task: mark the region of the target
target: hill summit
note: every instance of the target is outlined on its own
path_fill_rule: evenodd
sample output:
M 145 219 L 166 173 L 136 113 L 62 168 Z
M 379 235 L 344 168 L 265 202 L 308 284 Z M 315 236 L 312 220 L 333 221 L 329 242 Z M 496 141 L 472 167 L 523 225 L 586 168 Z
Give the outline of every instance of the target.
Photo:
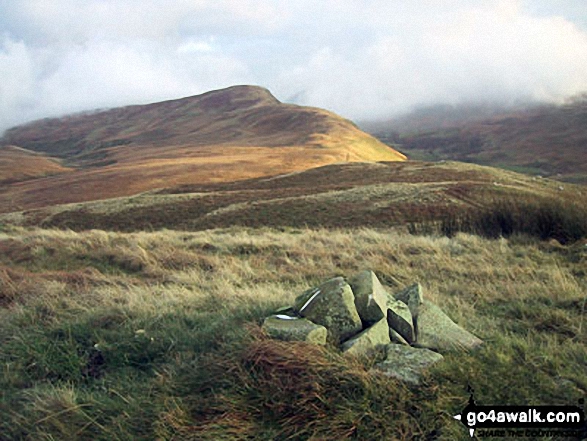
M 91 152 L 100 151 L 111 152 L 111 148 L 122 145 L 176 145 L 207 146 L 214 145 L 279 147 L 288 146 L 346 147 L 355 159 L 391 160 L 406 159 L 402 155 L 376 141 L 358 129 L 353 123 L 325 110 L 280 103 L 267 89 L 255 86 L 234 86 L 228 88 L 186 98 L 145 105 L 138 105 L 38 121 L 8 130 L 2 140 L 2 144 L 10 144 L 64 158 L 91 159 Z M 353 150 L 353 143 L 361 143 L 361 148 Z
M 76 202 L 130 195 L 158 188 L 180 185 L 231 181 L 294 172 L 338 162 L 389 161 L 404 161 L 405 156 L 368 135 L 351 122 L 323 109 L 281 103 L 266 89 L 255 86 L 234 86 L 190 97 L 145 105 L 137 105 L 41 120 L 10 129 L 0 140 L 0 145 L 11 145 L 59 159 L 69 172 L 47 177 L 42 180 L 32 179 L 13 186 L 0 196 L 0 203 L 5 197 L 11 211 L 60 203 Z

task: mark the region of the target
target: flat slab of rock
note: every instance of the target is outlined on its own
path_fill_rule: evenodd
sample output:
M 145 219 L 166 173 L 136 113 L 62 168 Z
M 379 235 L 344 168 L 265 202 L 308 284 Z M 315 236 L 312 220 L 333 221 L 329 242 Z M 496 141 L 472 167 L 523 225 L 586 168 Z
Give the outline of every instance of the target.
M 442 360 L 443 356 L 437 353 L 427 349 L 394 344 L 390 344 L 386 348 L 387 355 L 386 360 L 375 365 L 373 369 L 385 375 L 413 385 L 420 385 L 423 373 L 432 365 Z
M 371 325 L 386 317 L 386 305 L 388 294 L 373 271 L 367 270 L 361 272 L 350 278 L 348 283 L 351 287 L 355 297 L 355 305 L 359 315 L 365 325 Z
M 432 303 L 428 302 L 424 302 L 419 309 L 417 325 L 417 346 L 436 350 L 441 352 L 465 350 L 472 350 L 480 345 L 484 342 L 458 325 L 447 316 L 439 307 Z
M 405 340 L 410 344 L 414 343 L 416 339 L 412 315 L 408 306 L 403 302 L 389 295 L 387 299 L 386 308 L 387 321 L 390 328 L 397 332 Z
M 318 287 L 305 292 L 295 299 L 294 311 L 299 315 L 315 323 L 326 327 L 328 331 L 328 341 L 338 344 L 356 334 L 362 330 L 362 323 L 355 306 L 355 297 L 351 288 L 341 276 L 329 280 Z
M 263 331 L 271 338 L 287 341 L 304 341 L 315 344 L 324 345 L 327 339 L 327 331 L 325 327 L 314 323 L 306 319 L 282 314 L 278 314 L 266 318 L 262 326 Z
M 377 349 L 390 343 L 389 327 L 385 318 L 383 318 L 376 323 L 350 339 L 344 342 L 341 347 L 345 355 L 351 355 L 361 357 L 367 357 L 373 354 Z

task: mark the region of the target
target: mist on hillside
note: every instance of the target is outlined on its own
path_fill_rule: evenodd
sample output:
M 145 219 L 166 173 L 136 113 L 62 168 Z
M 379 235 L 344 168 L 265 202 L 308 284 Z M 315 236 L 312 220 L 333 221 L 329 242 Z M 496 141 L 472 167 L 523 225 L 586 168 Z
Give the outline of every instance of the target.
M 132 0 L 59 0 L 48 3 L 40 0 L 27 2 L 0 2 L 0 131 L 30 120 L 88 110 L 159 101 L 194 95 L 236 84 L 257 84 L 268 88 L 282 101 L 327 108 L 355 121 L 390 118 L 425 106 L 490 103 L 500 106 L 511 106 L 523 102 L 557 102 L 587 90 L 587 13 L 581 0 L 570 0 L 553 5 L 543 0 L 453 0 L 440 3 L 421 0 L 402 2 L 340 0 L 316 3 L 308 0 L 278 3 L 271 0 L 175 2 L 171 5 L 161 0 L 145 0 L 138 9 Z

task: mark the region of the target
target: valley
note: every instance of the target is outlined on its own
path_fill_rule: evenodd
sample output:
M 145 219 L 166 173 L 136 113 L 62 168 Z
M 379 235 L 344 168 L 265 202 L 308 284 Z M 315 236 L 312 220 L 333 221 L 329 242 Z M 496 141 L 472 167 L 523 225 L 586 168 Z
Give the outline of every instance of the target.
M 414 159 L 437 161 L 442 160 L 456 160 L 503 168 L 564 181 L 587 184 L 587 98 L 580 95 L 560 105 L 536 104 L 511 108 L 486 106 L 442 106 L 423 109 L 393 120 L 363 125 L 370 133 Z

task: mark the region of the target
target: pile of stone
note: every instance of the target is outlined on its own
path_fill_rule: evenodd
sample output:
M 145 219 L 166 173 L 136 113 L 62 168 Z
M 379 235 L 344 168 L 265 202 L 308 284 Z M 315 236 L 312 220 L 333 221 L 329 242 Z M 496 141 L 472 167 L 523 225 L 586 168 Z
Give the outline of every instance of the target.
M 417 385 L 425 368 L 443 359 L 442 352 L 471 350 L 482 344 L 481 340 L 452 321 L 438 306 L 424 299 L 421 285 L 417 283 L 394 294 L 389 294 L 372 271 L 364 271 L 346 280 L 342 277 L 337 277 L 303 293 L 296 298 L 293 306 L 280 309 L 273 315 L 264 320 L 263 329 L 269 337 L 289 341 L 304 341 L 322 345 L 328 343 L 338 346 L 346 355 L 360 357 L 375 357 L 383 352 L 385 359 L 375 365 L 374 369 L 383 374 Z

